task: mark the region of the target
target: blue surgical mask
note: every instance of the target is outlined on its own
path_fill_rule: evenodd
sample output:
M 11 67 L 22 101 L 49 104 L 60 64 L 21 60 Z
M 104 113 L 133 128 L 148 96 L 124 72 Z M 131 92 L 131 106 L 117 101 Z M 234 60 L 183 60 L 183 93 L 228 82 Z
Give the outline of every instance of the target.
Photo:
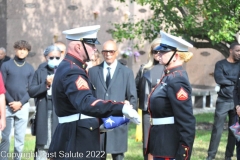
M 53 60 L 49 59 L 48 62 L 48 66 L 53 69 L 58 66 L 61 61 L 56 59 L 56 58 L 52 59 Z

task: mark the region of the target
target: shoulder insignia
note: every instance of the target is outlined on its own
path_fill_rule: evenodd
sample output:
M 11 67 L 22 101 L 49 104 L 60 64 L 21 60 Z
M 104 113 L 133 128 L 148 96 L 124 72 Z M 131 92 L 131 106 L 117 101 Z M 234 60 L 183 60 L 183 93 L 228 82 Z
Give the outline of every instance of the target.
M 177 92 L 176 96 L 178 100 L 183 101 L 188 99 L 188 93 L 181 87 L 179 91 Z
M 78 90 L 89 90 L 89 87 L 87 81 L 80 76 L 79 76 L 77 80 L 75 81 L 76 87 L 77 85 Z

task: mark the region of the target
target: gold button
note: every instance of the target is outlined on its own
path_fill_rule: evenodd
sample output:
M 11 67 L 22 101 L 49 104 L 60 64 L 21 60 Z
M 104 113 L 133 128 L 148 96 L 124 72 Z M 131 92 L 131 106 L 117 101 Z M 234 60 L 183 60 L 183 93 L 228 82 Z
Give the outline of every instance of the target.
M 90 127 L 90 131 L 91 130 L 94 128 Z
M 187 148 L 185 148 L 185 151 L 187 151 Z
M 184 157 L 187 155 L 183 154 Z

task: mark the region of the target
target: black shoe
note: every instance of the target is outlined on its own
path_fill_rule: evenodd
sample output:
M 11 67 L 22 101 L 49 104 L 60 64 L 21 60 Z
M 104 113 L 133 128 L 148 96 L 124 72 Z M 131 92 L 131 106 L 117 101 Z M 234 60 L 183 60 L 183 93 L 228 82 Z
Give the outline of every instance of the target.
M 225 160 L 232 160 L 231 157 L 225 157 Z

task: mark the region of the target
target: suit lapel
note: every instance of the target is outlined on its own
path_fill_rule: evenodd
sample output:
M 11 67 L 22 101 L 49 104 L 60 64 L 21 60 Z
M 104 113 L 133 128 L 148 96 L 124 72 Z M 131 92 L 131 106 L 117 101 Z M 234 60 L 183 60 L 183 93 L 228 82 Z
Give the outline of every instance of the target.
M 107 90 L 106 84 L 103 76 L 103 62 L 99 67 L 98 73 L 100 80 L 102 84 L 102 87 L 103 85 L 106 90 Z
M 117 66 L 113 75 L 112 79 L 111 80 L 108 88 L 110 88 L 114 83 L 114 82 L 117 78 L 117 77 L 119 74 L 121 68 L 119 64 L 119 62 L 117 62 Z

